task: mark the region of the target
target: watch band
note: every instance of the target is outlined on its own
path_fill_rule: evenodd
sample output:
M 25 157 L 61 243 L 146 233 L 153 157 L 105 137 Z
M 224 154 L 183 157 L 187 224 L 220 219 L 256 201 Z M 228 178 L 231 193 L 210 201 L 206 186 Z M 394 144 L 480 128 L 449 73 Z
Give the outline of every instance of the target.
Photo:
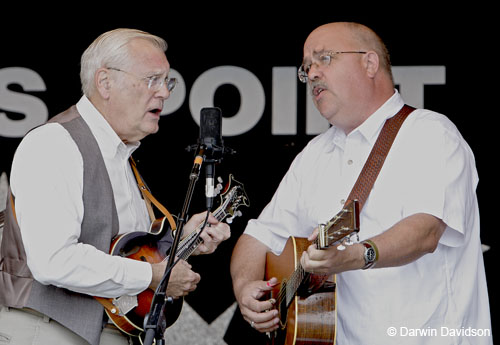
M 378 249 L 374 242 L 370 240 L 366 240 L 361 242 L 361 244 L 365 247 L 364 254 L 365 266 L 361 269 L 366 269 L 374 267 L 375 264 L 379 258 L 379 254 Z

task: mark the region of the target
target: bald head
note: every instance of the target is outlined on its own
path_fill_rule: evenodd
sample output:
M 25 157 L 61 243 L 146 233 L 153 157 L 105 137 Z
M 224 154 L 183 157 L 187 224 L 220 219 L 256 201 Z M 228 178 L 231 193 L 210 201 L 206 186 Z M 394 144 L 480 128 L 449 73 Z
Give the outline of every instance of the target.
M 363 25 L 355 23 L 339 22 L 322 25 L 309 34 L 304 45 L 304 54 L 301 77 L 309 82 L 313 100 L 320 113 L 333 125 L 343 129 L 347 134 L 362 123 L 394 94 L 394 86 L 389 58 L 386 47 L 380 38 L 370 29 Z
M 381 38 L 371 29 L 364 25 L 352 22 L 335 22 L 322 25 L 312 31 L 306 40 L 305 45 L 310 44 L 320 39 L 324 42 L 323 44 L 339 42 L 339 44 L 343 44 L 345 47 L 350 46 L 350 50 L 363 51 L 368 51 L 370 50 L 376 52 L 379 58 L 380 68 L 390 79 L 393 82 L 389 52 Z

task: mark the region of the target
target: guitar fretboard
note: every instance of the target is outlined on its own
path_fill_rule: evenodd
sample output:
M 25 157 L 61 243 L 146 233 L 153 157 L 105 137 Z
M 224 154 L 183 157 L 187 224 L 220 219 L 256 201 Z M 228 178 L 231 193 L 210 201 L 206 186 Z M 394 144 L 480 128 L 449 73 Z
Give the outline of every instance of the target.
M 304 281 L 306 277 L 310 274 L 304 270 L 302 266 L 299 261 L 298 266 L 291 275 L 290 277 L 282 286 L 278 296 L 278 301 L 282 301 L 286 297 L 286 306 L 288 307 L 291 303 L 297 292 L 300 286 Z M 316 245 L 318 241 L 317 238 L 314 242 Z

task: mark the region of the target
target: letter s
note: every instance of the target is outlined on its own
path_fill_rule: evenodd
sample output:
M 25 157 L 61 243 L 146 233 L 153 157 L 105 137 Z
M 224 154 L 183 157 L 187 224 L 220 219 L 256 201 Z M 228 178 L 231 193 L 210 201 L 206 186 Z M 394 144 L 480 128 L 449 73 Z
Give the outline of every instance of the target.
M 24 136 L 30 129 L 47 121 L 48 117 L 48 110 L 44 102 L 38 98 L 32 95 L 15 92 L 8 89 L 9 84 L 18 84 L 26 91 L 45 91 L 46 87 L 42 78 L 35 71 L 21 67 L 0 68 L 0 109 L 7 110 L 23 114 L 26 116 L 20 120 L 10 120 L 4 112 L 0 112 L 0 136 L 14 138 Z

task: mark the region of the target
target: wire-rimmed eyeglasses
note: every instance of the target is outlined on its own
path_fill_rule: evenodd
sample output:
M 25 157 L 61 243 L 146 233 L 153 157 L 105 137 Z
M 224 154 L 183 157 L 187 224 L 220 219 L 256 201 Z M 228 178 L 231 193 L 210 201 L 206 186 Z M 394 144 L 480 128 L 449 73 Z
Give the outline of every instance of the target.
M 112 67 L 108 67 L 108 69 L 118 71 L 146 81 L 148 86 L 148 89 L 156 92 L 161 89 L 165 84 L 170 93 L 175 87 L 177 83 L 177 78 L 171 78 L 167 77 L 163 78 L 159 75 L 155 75 L 147 77 L 141 77 L 127 71 L 117 68 Z
M 319 67 L 325 67 L 330 65 L 332 57 L 339 54 L 363 54 L 368 53 L 365 51 L 325 51 L 320 54 L 316 62 L 312 62 L 305 64 L 304 63 L 299 67 L 298 72 L 298 76 L 299 80 L 303 83 L 307 83 L 308 79 L 308 75 L 310 71 L 312 65 L 315 64 Z

